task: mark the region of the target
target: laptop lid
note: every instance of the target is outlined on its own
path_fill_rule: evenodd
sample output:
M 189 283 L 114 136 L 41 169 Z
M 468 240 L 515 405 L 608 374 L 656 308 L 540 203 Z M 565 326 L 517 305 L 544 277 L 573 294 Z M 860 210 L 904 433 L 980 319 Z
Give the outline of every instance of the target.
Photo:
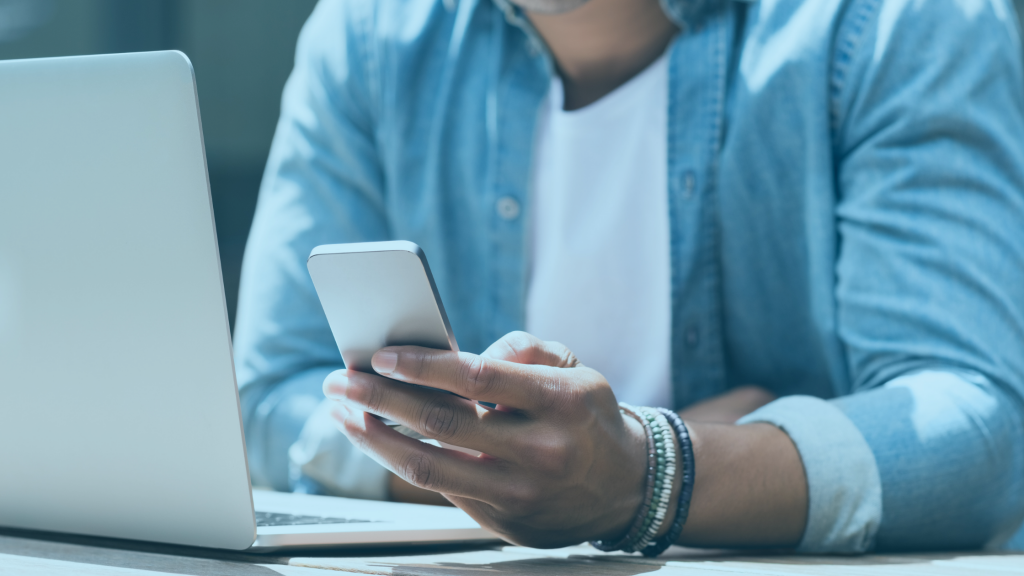
M 194 78 L 190 62 L 179 52 L 146 53 L 0 62 L 0 526 L 234 549 L 245 549 L 255 540 L 255 525 Z

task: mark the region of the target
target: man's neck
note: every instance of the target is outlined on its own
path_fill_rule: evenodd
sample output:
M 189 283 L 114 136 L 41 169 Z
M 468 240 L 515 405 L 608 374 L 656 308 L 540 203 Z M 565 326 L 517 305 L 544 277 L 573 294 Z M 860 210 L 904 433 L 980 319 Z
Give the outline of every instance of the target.
M 629 80 L 657 59 L 664 51 L 678 29 L 664 14 L 657 0 L 591 0 L 582 6 L 562 14 L 542 14 L 528 11 L 527 16 L 551 50 L 564 85 L 565 110 L 574 110 L 595 102 Z

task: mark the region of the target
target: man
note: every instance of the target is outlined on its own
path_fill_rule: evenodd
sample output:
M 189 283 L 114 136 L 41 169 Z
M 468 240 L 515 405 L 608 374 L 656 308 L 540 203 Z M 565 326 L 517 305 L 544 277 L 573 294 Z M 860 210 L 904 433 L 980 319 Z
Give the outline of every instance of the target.
M 680 543 L 695 545 L 772 545 L 816 552 L 975 547 L 1003 543 L 1024 518 L 1024 91 L 1018 31 L 1008 2 L 868 0 L 734 2 L 729 0 L 353 0 L 321 3 L 302 32 L 246 255 L 235 343 L 250 459 L 257 483 L 378 498 L 412 493 L 386 472 L 445 497 L 511 541 L 542 547 L 621 537 L 644 498 L 644 431 L 617 410 L 617 401 L 682 410 L 694 442 L 696 481 Z M 410 239 L 426 249 L 463 354 L 394 347 L 374 356 L 374 375 L 345 372 L 303 262 L 315 244 Z M 388 416 L 416 430 L 490 455 L 477 460 L 412 441 L 366 417 L 366 411 Z M 502 405 L 497 412 L 399 382 L 426 384 Z M 385 468 L 372 466 L 353 443 Z

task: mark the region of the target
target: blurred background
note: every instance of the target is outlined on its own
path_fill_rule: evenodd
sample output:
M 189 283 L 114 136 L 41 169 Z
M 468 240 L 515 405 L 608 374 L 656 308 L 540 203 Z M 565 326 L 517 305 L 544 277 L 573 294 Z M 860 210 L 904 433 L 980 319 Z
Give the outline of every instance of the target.
M 229 314 L 233 325 L 241 261 L 263 170 L 279 111 L 280 93 L 292 66 L 295 42 L 301 27 L 317 0 L 0 0 L 0 59 L 26 58 L 169 49 L 179 49 L 188 55 L 195 67 Z M 1020 13 L 1024 11 L 1024 0 L 1014 0 Z
M 0 59 L 28 58 L 171 49 L 181 50 L 191 58 L 197 80 L 204 135 L 229 314 L 233 325 L 241 262 L 263 170 L 276 123 L 283 86 L 291 70 L 297 36 L 317 0 L 0 0 Z

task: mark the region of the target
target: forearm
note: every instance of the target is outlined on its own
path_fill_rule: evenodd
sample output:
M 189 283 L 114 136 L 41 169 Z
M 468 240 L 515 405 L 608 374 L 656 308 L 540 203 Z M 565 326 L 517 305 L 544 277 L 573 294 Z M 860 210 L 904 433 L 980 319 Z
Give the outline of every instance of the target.
M 808 493 L 805 474 L 799 453 L 785 432 L 769 424 L 734 425 L 688 422 L 694 453 L 696 476 L 688 518 L 678 543 L 682 545 L 735 547 L 742 546 L 796 547 L 802 537 L 807 519 Z
M 307 420 L 322 399 L 322 381 L 331 368 L 306 370 L 275 385 L 255 382 L 240 389 L 240 394 L 250 471 L 254 484 L 273 487 L 278 490 L 290 490 L 288 450 L 298 438 Z
M 798 550 L 809 553 L 861 553 L 874 549 L 895 550 L 973 548 L 997 541 L 1020 523 L 1024 508 L 1021 486 L 1024 468 L 1021 450 L 1022 426 L 1019 402 L 982 378 L 935 371 L 921 372 L 898 378 L 884 386 L 829 401 L 800 395 L 783 398 L 745 417 L 741 422 L 771 423 L 787 434 L 797 449 L 805 473 L 807 494 L 806 525 Z
M 689 422 L 733 424 L 744 416 L 778 398 L 774 394 L 763 388 L 753 385 L 735 387 L 727 392 L 692 405 L 679 412 L 680 417 Z

